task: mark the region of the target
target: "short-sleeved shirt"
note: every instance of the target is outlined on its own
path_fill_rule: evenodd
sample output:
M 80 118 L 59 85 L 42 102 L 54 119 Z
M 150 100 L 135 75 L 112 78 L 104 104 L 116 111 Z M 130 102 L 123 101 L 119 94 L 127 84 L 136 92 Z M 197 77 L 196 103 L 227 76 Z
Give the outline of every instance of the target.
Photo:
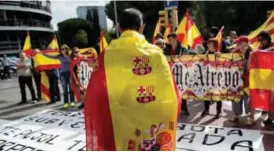
M 17 71 L 18 76 L 31 76 L 32 75 L 31 68 L 31 60 L 28 58 L 26 58 L 23 63 L 25 65 L 29 67 L 27 68 L 18 68 Z M 20 62 L 19 60 L 19 64 L 22 64 L 21 60 Z

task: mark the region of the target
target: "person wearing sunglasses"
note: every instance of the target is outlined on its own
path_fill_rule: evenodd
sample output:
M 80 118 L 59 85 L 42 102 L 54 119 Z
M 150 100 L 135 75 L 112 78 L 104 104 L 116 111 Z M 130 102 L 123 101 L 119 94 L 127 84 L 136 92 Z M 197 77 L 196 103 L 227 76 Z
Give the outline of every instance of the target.
M 165 46 L 165 41 L 163 39 L 159 38 L 160 39 L 157 39 L 155 44 L 163 50 L 165 49 L 166 45 Z
M 64 95 L 64 108 L 66 109 L 70 107 L 70 106 L 73 107 L 75 106 L 75 102 L 74 95 L 71 88 L 70 75 L 70 68 L 71 58 L 69 55 L 69 47 L 66 45 L 62 45 L 60 50 L 60 54 L 56 56 L 48 55 L 44 55 L 50 58 L 59 59 L 61 63 L 60 76 L 61 81 L 63 89 Z
M 262 31 L 257 37 L 259 44 L 260 44 L 259 47 L 260 50 L 264 50 L 270 48 L 272 46 L 273 46 L 271 38 L 271 36 L 268 32 L 264 31 Z

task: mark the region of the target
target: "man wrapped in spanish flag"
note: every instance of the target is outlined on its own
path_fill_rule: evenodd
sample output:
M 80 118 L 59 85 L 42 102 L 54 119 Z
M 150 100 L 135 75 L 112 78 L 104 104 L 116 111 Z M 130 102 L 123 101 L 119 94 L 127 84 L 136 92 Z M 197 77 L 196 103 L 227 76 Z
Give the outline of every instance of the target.
M 169 65 L 164 55 L 162 54 L 161 49 L 148 43 L 142 34 L 143 28 L 143 21 L 142 13 L 135 9 L 130 8 L 124 10 L 121 14 L 119 22 L 121 36 L 117 40 L 113 40 L 110 44 L 99 56 L 88 86 L 86 96 L 85 114 L 86 134 L 87 150 L 144 150 L 175 150 L 176 139 L 176 128 L 179 98 Z

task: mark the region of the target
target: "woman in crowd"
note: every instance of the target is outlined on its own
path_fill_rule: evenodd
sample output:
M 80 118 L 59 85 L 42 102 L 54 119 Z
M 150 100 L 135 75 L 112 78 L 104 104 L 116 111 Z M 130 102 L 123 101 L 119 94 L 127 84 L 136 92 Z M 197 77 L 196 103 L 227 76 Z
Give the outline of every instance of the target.
M 243 75 L 244 88 L 247 88 L 249 83 L 247 82 L 249 81 L 248 76 L 249 71 L 248 68 L 249 57 L 250 53 L 252 50 L 250 46 L 249 45 L 249 40 L 247 36 L 241 36 L 235 41 L 236 45 L 236 49 L 232 52 L 235 53 L 241 53 L 243 57 L 244 61 L 244 71 Z M 239 121 L 239 117 L 243 112 L 243 107 L 245 110 L 246 114 L 247 114 L 251 111 L 250 118 L 248 121 L 249 126 L 250 125 L 254 123 L 254 117 L 253 110 L 251 110 L 250 111 L 249 104 L 249 99 L 248 95 L 246 91 L 244 91 L 244 93 L 240 101 L 241 102 L 232 102 L 232 108 L 234 115 L 230 121 L 234 122 L 238 122 Z
M 64 95 L 64 108 L 66 109 L 70 107 L 70 106 L 73 107 L 75 106 L 75 102 L 74 95 L 71 88 L 70 75 L 70 67 L 71 59 L 69 55 L 69 47 L 66 45 L 62 45 L 61 47 L 60 54 L 56 56 L 46 55 L 45 56 L 56 59 L 59 59 L 61 63 L 60 76 L 61 81 L 63 89 Z

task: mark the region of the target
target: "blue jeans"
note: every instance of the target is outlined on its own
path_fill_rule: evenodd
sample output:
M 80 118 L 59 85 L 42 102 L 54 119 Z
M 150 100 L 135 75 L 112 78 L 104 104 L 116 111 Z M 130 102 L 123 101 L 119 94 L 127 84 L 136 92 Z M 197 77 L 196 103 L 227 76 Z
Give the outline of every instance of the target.
M 70 102 L 74 102 L 75 98 L 74 100 L 74 95 L 71 88 L 70 77 L 70 72 L 62 72 L 64 73 L 60 73 L 60 77 L 63 89 L 64 97 L 64 103 L 69 103 L 69 96 L 70 98 Z

